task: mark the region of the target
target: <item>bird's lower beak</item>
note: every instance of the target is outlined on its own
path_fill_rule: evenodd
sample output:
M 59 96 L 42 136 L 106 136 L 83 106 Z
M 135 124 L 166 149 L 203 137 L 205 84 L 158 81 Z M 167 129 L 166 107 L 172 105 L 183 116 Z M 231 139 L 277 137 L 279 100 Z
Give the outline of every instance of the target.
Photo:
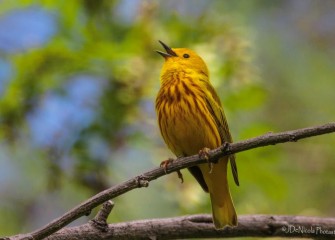
M 161 41 L 159 39 L 159 43 L 163 46 L 166 51 L 167 52 L 157 51 L 159 50 L 155 51 L 164 57 L 164 58 L 173 57 L 177 56 L 177 55 L 171 48 Z

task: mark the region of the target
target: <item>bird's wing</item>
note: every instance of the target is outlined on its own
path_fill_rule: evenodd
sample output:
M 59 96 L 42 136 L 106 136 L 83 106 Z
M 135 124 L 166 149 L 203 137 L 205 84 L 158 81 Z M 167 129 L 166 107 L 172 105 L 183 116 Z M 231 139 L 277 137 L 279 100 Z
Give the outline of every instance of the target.
M 207 96 L 206 99 L 206 103 L 208 108 L 214 119 L 220 135 L 222 142 L 225 142 L 232 143 L 232 137 L 229 130 L 225 115 L 224 114 L 223 108 L 221 107 L 221 103 L 219 98 L 214 89 L 209 83 L 208 85 L 208 89 L 211 93 L 212 96 Z M 238 172 L 234 154 L 233 154 L 229 156 L 232 172 L 236 185 L 239 186 Z

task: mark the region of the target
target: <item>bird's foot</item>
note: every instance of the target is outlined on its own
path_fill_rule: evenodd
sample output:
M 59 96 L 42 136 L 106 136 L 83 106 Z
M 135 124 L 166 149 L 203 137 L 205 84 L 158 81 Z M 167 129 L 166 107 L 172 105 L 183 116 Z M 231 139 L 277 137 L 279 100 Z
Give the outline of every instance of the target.
M 200 150 L 198 154 L 200 156 L 198 157 L 205 158 L 207 160 L 209 169 L 209 173 L 212 173 L 213 167 L 213 163 L 209 161 L 209 157 L 210 157 L 209 153 L 210 149 L 206 147 L 204 147 L 204 148 Z
M 173 158 L 168 158 L 170 159 L 165 160 L 160 163 L 160 168 L 161 166 L 164 170 L 165 174 L 167 174 L 167 169 L 168 165 L 172 163 L 174 160 Z
M 167 169 L 168 165 L 172 163 L 175 160 L 172 158 L 170 158 L 161 162 L 160 167 L 162 167 L 164 170 L 165 174 L 169 173 L 167 171 Z M 175 171 L 177 172 L 178 177 L 181 181 L 182 184 L 184 181 L 183 176 L 180 170 Z

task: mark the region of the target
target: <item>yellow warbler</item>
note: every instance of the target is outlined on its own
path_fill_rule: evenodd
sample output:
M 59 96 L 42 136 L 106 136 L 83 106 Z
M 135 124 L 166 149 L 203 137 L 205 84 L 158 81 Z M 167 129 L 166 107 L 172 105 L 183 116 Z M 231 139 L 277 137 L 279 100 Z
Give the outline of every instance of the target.
M 171 151 L 178 157 L 188 156 L 193 155 L 206 148 L 217 148 L 225 142 L 232 142 L 232 139 L 220 100 L 209 80 L 209 73 L 206 65 L 202 58 L 193 51 L 186 48 L 171 48 L 164 43 L 160 41 L 166 52 L 156 51 L 165 58 L 165 62 L 161 71 L 161 86 L 156 99 L 156 109 L 160 131 L 165 142 Z M 233 176 L 236 184 L 239 185 L 238 178 L 237 169 L 234 155 L 220 159 L 212 168 L 207 164 L 201 164 L 188 169 L 204 190 L 210 194 L 212 206 L 213 221 L 216 228 L 222 228 L 227 225 L 233 226 L 237 226 L 237 217 L 230 193 L 227 178 L 227 164 L 230 159 Z

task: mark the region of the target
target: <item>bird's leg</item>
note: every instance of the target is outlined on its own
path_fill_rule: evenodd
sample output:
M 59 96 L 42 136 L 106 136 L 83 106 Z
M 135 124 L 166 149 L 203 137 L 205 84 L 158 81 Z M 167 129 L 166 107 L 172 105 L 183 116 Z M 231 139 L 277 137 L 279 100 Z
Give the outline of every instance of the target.
M 175 159 L 171 158 L 168 159 L 161 162 L 160 167 L 162 167 L 164 170 L 165 174 L 167 174 L 167 166 L 172 163 Z M 175 171 L 177 172 L 178 177 L 181 181 L 182 184 L 184 181 L 182 173 L 181 174 L 180 170 Z
M 213 163 L 209 161 L 209 153 L 210 149 L 206 147 L 204 147 L 204 148 L 200 150 L 198 154 L 200 156 L 198 157 L 205 158 L 207 160 L 209 169 L 209 173 L 212 173 L 214 163 L 213 165 Z

